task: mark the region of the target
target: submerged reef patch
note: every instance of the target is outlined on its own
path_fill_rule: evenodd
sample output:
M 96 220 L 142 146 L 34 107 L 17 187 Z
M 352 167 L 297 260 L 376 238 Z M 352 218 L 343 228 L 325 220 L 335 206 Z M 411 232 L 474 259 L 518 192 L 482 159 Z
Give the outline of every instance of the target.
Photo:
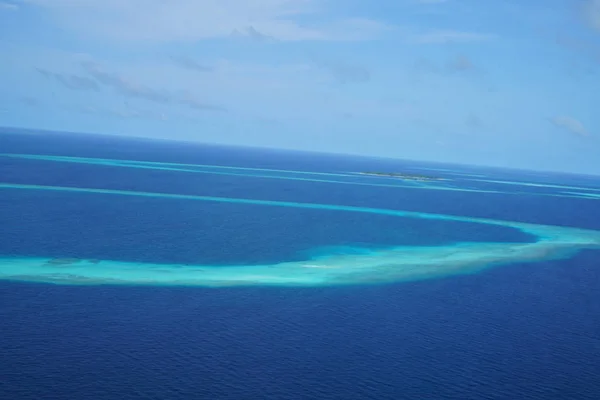
M 114 260 L 96 260 L 14 257 L 0 258 L 0 279 L 67 284 L 185 285 L 213 287 L 234 286 L 324 286 L 394 282 L 436 278 L 452 275 L 472 273 L 490 267 L 509 263 L 528 262 L 568 257 L 582 249 L 600 247 L 600 231 L 451 215 L 338 205 L 190 195 L 72 187 L 6 184 L 0 184 L 0 190 L 35 190 L 68 192 L 77 195 L 106 194 L 120 196 L 136 196 L 163 199 L 184 199 L 192 201 L 220 202 L 309 209 L 320 209 L 343 212 L 354 212 L 426 219 L 476 223 L 513 228 L 536 237 L 534 242 L 520 243 L 469 242 L 440 246 L 402 246 L 364 251 L 334 253 L 320 253 L 303 261 L 283 262 L 275 264 L 232 266 L 161 264 L 126 262 Z

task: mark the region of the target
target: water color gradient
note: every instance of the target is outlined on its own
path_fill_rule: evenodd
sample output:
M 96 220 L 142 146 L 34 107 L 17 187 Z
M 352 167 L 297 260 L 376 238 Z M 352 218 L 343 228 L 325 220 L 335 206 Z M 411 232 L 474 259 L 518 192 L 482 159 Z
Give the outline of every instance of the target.
M 354 254 L 321 254 L 302 261 L 284 262 L 274 264 L 231 266 L 163 264 L 124 262 L 116 260 L 93 260 L 16 257 L 0 258 L 0 279 L 68 284 L 180 285 L 213 287 L 236 286 L 321 286 L 380 283 L 417 280 L 472 273 L 494 266 L 511 263 L 528 262 L 568 257 L 582 249 L 600 247 L 600 231 L 451 215 L 338 205 L 176 194 L 76 187 L 6 184 L 0 184 L 0 190 L 24 190 L 68 192 L 77 195 L 109 194 L 119 196 L 139 196 L 165 200 L 182 199 L 193 201 L 218 202 L 310 209 L 378 214 L 397 217 L 477 223 L 513 228 L 534 236 L 536 240 L 530 243 L 465 242 L 441 246 L 398 246 L 382 249 L 362 249 Z

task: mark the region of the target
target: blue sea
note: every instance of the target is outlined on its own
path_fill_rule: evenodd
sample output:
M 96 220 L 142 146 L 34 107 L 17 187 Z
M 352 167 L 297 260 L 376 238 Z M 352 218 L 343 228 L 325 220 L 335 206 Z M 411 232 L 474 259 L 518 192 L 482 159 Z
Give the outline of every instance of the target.
M 125 399 L 285 399 L 455 399 L 600 399 L 600 250 L 581 238 L 577 248 L 561 242 L 524 256 L 511 255 L 537 241 L 527 226 L 543 226 L 548 232 L 574 232 L 593 241 L 600 228 L 600 177 L 557 174 L 277 150 L 199 144 L 123 137 L 2 129 L 0 139 L 0 399 Z M 386 261 L 341 278 L 336 271 L 358 260 L 379 260 L 384 253 Z M 410 180 L 360 174 L 371 171 L 409 173 Z M 464 242 L 479 252 L 476 258 L 454 260 L 448 254 L 467 252 Z M 424 274 L 429 249 L 447 249 Z M 204 273 L 218 275 L 218 280 L 195 280 L 193 274 Z M 117 273 L 123 265 L 136 270 L 128 278 Z M 402 276 L 396 273 L 409 258 L 412 269 Z M 287 268 L 312 274 L 285 276 Z M 18 262 L 33 268 L 19 274 Z M 419 174 L 436 180 L 414 180 Z M 484 255 L 488 245 L 495 257 Z

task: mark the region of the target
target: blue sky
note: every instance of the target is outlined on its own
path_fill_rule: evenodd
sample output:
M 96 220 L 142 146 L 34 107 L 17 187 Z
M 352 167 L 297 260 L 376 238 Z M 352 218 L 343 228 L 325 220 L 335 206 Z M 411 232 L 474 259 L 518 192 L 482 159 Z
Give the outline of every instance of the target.
M 600 76 L 600 0 L 370 0 L 71 0 L 0 0 L 0 85 L 0 125 L 55 130 L 116 134 L 381 156 L 399 158 L 600 174 L 600 110 Z

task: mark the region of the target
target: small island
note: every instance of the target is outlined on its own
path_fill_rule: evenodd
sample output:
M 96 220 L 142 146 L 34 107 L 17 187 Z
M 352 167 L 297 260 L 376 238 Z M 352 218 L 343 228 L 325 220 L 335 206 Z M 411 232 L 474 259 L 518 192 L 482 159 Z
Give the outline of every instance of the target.
M 426 181 L 434 181 L 445 180 L 442 178 L 437 177 L 415 174 L 402 173 L 394 172 L 376 172 L 369 171 L 365 172 L 359 172 L 359 174 L 364 175 L 383 177 L 403 179 L 403 180 Z

